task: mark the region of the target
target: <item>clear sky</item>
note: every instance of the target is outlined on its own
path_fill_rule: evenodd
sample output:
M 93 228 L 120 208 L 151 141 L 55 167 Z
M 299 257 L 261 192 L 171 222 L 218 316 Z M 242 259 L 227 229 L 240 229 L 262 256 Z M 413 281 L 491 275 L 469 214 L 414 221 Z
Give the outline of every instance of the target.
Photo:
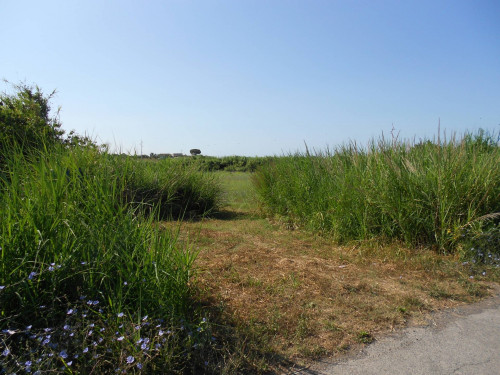
M 52 104 L 62 107 L 61 120 L 65 129 L 88 135 L 127 152 L 143 153 L 189 152 L 190 148 L 198 148 L 206 155 L 275 155 L 304 149 L 304 141 L 310 148 L 321 149 L 353 140 L 364 144 L 372 137 L 390 133 L 393 126 L 403 137 L 432 138 L 437 132 L 439 119 L 447 133 L 482 128 L 500 131 L 500 0 L 341 1 L 329 0 L 162 0 L 134 1 L 118 0 L 44 1 L 0 0 L 0 77 L 15 83 L 37 83 L 46 93 L 58 89 Z M 2 92 L 9 87 L 1 84 Z

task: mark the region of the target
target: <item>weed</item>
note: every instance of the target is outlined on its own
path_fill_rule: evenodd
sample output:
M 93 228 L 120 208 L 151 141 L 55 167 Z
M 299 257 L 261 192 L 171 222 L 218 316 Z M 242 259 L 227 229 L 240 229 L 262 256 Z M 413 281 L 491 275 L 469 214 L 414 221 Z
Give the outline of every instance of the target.
M 464 279 L 460 280 L 460 282 L 463 286 L 468 294 L 473 297 L 477 297 L 482 298 L 488 295 L 487 288 L 483 285 L 473 282 L 470 281 L 466 279 Z
M 327 354 L 327 350 L 323 347 L 319 345 L 315 345 L 311 347 L 307 346 L 300 346 L 299 350 L 303 356 L 313 359 L 319 359 Z
M 374 340 L 373 336 L 369 333 L 365 331 L 360 331 L 357 335 L 357 341 L 361 343 L 368 344 L 373 342 Z
M 258 288 L 262 287 L 263 283 L 260 279 L 254 277 L 248 276 L 246 280 L 245 286 L 246 285 L 252 287 Z
M 487 215 L 479 220 L 466 227 L 462 236 L 462 240 L 461 257 L 465 260 L 475 263 L 489 264 L 493 265 L 500 266 L 500 213 L 493 215 Z
M 408 312 L 407 308 L 405 307 L 400 306 L 397 308 L 400 313 L 404 315 L 406 315 Z
M 300 339 L 303 339 L 312 333 L 311 330 L 309 322 L 310 318 L 308 316 L 304 311 L 303 313 L 301 313 L 297 322 L 295 333 L 295 336 Z
M 454 297 L 454 295 L 438 285 L 439 284 L 435 284 L 431 289 L 429 292 L 429 296 L 439 299 L 449 299 Z
M 332 332 L 340 332 L 344 330 L 338 325 L 332 321 L 328 320 L 325 324 L 326 329 Z

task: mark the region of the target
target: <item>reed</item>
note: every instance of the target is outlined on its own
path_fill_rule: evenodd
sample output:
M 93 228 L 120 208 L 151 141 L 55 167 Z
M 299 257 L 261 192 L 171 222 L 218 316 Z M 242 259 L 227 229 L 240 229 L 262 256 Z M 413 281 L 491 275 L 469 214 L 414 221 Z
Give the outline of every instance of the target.
M 466 230 L 472 223 L 480 221 L 486 227 L 495 220 L 479 220 L 500 210 L 500 150 L 497 135 L 481 131 L 475 133 L 467 133 L 460 138 L 455 135 L 450 138 L 416 143 L 384 138 L 373 140 L 365 147 L 360 147 L 354 142 L 343 145 L 332 151 L 297 153 L 278 158 L 273 163 L 263 166 L 255 175 L 254 182 L 261 201 L 270 214 L 276 215 L 293 224 L 328 233 L 337 241 L 363 240 L 376 238 L 401 240 L 412 246 L 431 246 L 443 251 L 456 251 L 464 241 Z

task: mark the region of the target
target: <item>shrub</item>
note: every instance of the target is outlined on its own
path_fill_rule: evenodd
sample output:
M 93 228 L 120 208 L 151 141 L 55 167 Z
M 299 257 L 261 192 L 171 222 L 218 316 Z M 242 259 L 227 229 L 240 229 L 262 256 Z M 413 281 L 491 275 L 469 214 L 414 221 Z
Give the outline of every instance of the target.
M 0 162 L 17 148 L 26 154 L 31 154 L 35 152 L 51 146 L 61 141 L 64 131 L 61 130 L 61 124 L 58 119 L 57 114 L 51 117 L 51 113 L 50 101 L 55 92 L 45 96 L 38 86 L 33 87 L 23 84 L 14 85 L 15 93 L 11 95 L 5 93 L 0 96 Z

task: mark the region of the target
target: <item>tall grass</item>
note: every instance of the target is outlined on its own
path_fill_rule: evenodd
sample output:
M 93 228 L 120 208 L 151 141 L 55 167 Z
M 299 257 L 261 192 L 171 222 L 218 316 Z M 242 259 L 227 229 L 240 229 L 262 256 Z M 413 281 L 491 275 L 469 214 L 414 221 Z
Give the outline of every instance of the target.
M 154 219 L 195 208 L 202 214 L 215 207 L 217 199 L 217 185 L 189 172 L 148 168 L 129 159 L 121 160 L 99 152 L 94 148 L 66 148 L 62 146 L 29 160 L 20 151 L 10 156 L 2 170 L 0 187 L 0 361 L 9 372 L 37 369 L 56 371 L 62 366 L 62 371 L 105 372 L 135 368 L 141 358 L 140 367 L 152 371 L 180 370 L 190 360 L 192 349 L 205 324 L 193 309 L 189 284 L 196 252 L 176 242 L 176 236 L 154 224 Z M 135 342 L 147 336 L 149 345 L 142 352 Z M 197 324 L 199 330 L 192 334 Z M 142 207 L 149 207 L 146 214 Z
M 165 219 L 193 216 L 205 216 L 218 210 L 222 203 L 222 194 L 220 184 L 216 175 L 200 172 L 195 166 L 176 163 L 170 163 L 168 159 L 155 162 L 127 157 L 109 155 L 108 163 L 111 168 L 123 171 L 122 176 L 125 187 L 124 192 L 126 201 L 134 203 L 147 210 L 151 207 L 157 207 L 160 218 Z
M 481 131 L 474 134 L 468 133 L 458 139 L 455 135 L 449 139 L 422 142 L 417 144 L 381 138 L 370 142 L 367 147 L 359 147 L 354 141 L 333 151 L 289 155 L 281 158 L 257 172 L 254 182 L 261 200 L 270 213 L 280 216 L 293 223 L 313 230 L 328 232 L 338 241 L 361 240 L 375 238 L 399 239 L 413 246 L 434 246 L 442 250 L 453 251 L 457 249 L 467 228 L 472 224 L 487 218 L 494 219 L 495 213 L 500 212 L 500 151 L 497 135 Z

